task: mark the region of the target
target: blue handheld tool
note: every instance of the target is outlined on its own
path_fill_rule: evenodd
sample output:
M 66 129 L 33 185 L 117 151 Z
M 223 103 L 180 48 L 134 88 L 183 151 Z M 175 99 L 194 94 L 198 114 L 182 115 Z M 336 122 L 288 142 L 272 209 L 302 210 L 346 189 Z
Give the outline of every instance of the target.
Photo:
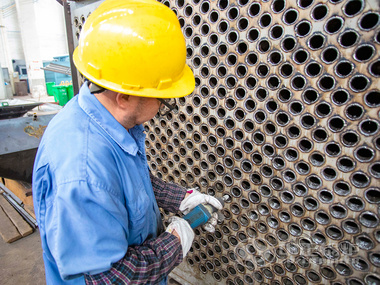
M 193 209 L 187 214 L 183 217 L 190 225 L 193 229 L 199 226 L 206 224 L 209 219 L 211 218 L 212 214 L 213 213 L 217 211 L 217 209 L 211 205 L 209 204 L 200 204 Z M 218 198 L 218 199 L 224 207 L 224 199 L 220 198 Z

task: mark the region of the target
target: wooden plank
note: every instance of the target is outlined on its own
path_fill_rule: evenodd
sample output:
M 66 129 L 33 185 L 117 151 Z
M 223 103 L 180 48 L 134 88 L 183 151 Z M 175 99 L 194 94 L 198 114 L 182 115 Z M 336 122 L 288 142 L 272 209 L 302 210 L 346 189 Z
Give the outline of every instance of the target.
M 4 185 L 11 191 L 22 201 L 24 205 L 28 205 L 33 206 L 32 189 L 32 185 L 33 184 L 22 181 L 13 180 L 5 178 L 4 181 L 5 181 Z
M 13 206 L 9 204 L 7 200 L 1 195 L 0 196 L 0 206 L 12 222 L 16 227 L 19 232 L 23 237 L 33 233 L 33 229 L 30 226 L 20 215 L 13 207 Z
M 0 208 L 0 234 L 4 241 L 8 243 L 11 243 L 21 238 L 22 236 L 10 220 L 1 207 Z

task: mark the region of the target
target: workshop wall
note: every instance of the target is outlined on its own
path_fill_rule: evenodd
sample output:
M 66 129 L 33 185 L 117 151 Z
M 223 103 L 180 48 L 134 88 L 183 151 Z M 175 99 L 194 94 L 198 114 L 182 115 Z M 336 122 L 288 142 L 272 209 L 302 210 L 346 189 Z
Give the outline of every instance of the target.
M 68 54 L 68 49 L 63 8 L 57 1 L 45 0 L 5 0 L 1 2 L 0 11 L 0 25 L 2 25 L 0 43 L 0 59 L 3 67 L 7 67 L 11 75 L 13 71 L 12 60 L 25 60 L 28 76 L 28 81 L 30 92 L 40 92 L 45 89 L 44 71 L 40 69 L 44 60 L 51 60 L 56 56 Z

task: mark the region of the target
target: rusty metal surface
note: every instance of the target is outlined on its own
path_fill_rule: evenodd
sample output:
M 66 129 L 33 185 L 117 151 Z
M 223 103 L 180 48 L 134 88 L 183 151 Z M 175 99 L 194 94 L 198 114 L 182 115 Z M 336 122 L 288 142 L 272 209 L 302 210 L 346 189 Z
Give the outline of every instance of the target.
M 163 118 L 155 118 L 146 124 L 147 138 L 146 142 L 147 156 L 153 173 L 168 181 L 173 181 L 186 186 L 199 186 L 203 192 L 218 196 L 228 194 L 230 198 L 224 210 L 225 221 L 217 226 L 215 234 L 209 234 L 200 229 L 196 230 L 196 237 L 191 251 L 182 265 L 184 276 L 191 272 L 199 284 L 350 284 L 380 284 L 380 206 L 380 155 L 379 109 L 380 105 L 380 50 L 379 1 L 343 0 L 318 1 L 308 0 L 237 1 L 177 0 L 163 2 L 177 14 L 187 41 L 187 61 L 195 73 L 197 86 L 192 95 L 180 99 L 178 111 Z M 74 33 L 79 37 L 80 27 L 93 7 L 84 5 L 72 12 Z M 161 213 L 165 219 L 168 213 Z
M 0 120 L 0 177 L 29 182 L 32 182 L 32 174 L 34 161 L 38 146 L 44 131 L 48 124 L 55 114 L 51 115 L 46 115 L 16 118 L 5 120 Z

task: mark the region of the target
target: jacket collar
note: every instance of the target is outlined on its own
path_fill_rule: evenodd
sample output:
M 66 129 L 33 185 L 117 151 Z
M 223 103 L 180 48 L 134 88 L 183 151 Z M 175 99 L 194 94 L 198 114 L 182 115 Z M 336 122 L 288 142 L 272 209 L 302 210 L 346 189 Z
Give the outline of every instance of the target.
M 86 83 L 82 85 L 82 86 L 78 95 L 78 101 L 79 105 L 87 115 L 109 135 L 124 151 L 134 156 L 136 155 L 139 150 L 139 147 L 144 147 L 144 143 L 145 138 L 144 129 L 142 125 L 136 126 L 128 131 L 114 118 L 111 114 L 98 100 L 90 91 Z M 141 151 L 144 152 L 143 148 Z M 137 144 L 136 139 L 138 142 Z

